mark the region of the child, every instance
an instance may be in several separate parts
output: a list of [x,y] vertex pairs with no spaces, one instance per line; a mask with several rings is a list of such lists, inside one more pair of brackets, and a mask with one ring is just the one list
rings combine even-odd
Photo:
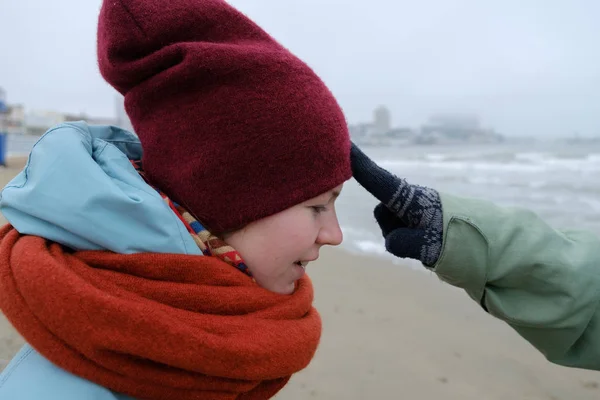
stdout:
[[0,209],[10,223],[0,233],[0,307],[28,343],[0,376],[0,398],[13,399],[265,399],[282,388],[292,374],[307,366],[315,352],[321,332],[320,318],[312,306],[312,285],[304,274],[307,263],[317,259],[321,245],[337,245],[343,240],[333,203],[351,174],[350,143],[344,116],[331,93],[313,71],[226,2],[214,0],[113,0],[103,2],[98,25],[98,57],[101,75],[125,97],[126,108],[139,139],[127,131],[108,126],[90,126],[82,122],[63,124],[48,131],[34,147],[24,170],[3,189]]

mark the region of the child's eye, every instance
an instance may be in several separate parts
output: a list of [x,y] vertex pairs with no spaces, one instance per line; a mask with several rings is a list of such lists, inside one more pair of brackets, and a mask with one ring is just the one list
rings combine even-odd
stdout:
[[311,208],[315,214],[319,214],[323,212],[327,211],[327,208],[328,207],[319,205],[320,206],[311,206]]

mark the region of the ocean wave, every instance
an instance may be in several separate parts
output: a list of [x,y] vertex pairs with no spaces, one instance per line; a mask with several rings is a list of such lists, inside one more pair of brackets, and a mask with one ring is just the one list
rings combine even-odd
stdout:
[[600,153],[592,153],[587,156],[587,160],[594,163],[600,163]]
[[589,207],[590,207],[593,212],[596,213],[600,212],[600,200],[598,200],[594,198],[581,198],[580,201]]
[[428,272],[427,268],[424,268],[421,262],[417,260],[404,258],[399,258],[387,252],[382,242],[377,242],[366,240],[356,240],[354,241],[347,241],[341,246],[348,252],[361,255],[374,257],[403,267],[407,267],[413,270],[424,272]]
[[345,238],[342,244],[342,248],[351,253],[375,257],[392,263],[410,267],[412,269],[423,271],[427,271],[418,260],[403,259],[399,258],[387,252],[385,248],[385,243],[377,227],[375,232],[355,226],[343,225],[342,230]]
[[458,182],[482,186],[496,186],[527,189],[531,189],[534,193],[538,193],[541,198],[547,197],[549,192],[553,193],[568,192],[576,193],[579,195],[585,194],[600,195],[600,187],[597,183],[592,181],[588,182],[576,181],[559,181],[547,179],[529,180],[515,180],[511,181],[497,176],[465,176],[461,177],[456,177],[455,181]]
[[540,173],[551,171],[590,172],[600,172],[600,154],[588,154],[576,157],[564,157],[546,153],[515,153],[509,156],[505,152],[496,157],[489,155],[480,156],[476,158],[472,157],[463,157],[454,155],[430,154],[420,158],[408,159],[383,159],[377,161],[381,166],[394,172],[403,173],[408,170],[429,168],[434,170],[473,171],[486,171]]
[[386,250],[384,244],[380,242],[378,243],[373,241],[367,240],[356,240],[351,243],[356,249],[364,253],[380,255],[387,255]]
[[344,238],[342,246],[346,249],[360,253],[381,256],[390,256],[386,251],[383,238],[380,233],[378,234],[374,231],[353,226],[344,225],[341,227]]
[[512,163],[511,164],[501,163],[478,162],[456,161],[430,162],[419,160],[408,160],[404,161],[385,161],[379,162],[379,165],[393,172],[403,173],[408,170],[437,169],[459,171],[501,171],[524,172],[545,172],[549,169],[542,165],[532,165]]

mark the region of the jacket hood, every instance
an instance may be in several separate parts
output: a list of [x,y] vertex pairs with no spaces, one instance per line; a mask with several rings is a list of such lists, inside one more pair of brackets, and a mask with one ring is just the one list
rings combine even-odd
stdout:
[[142,149],[139,139],[131,132],[112,126],[92,126],[82,122],[69,122],[57,126],[45,133],[33,147],[24,169],[6,185],[0,194],[0,211],[10,223],[22,234],[40,236],[78,250],[107,250],[126,254],[145,252],[192,254],[203,255],[183,224],[165,203],[158,193],[143,180],[129,161],[141,159]]

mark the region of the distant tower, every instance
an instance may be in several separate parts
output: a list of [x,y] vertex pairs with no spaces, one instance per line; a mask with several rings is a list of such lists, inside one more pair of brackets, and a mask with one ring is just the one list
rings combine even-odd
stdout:
[[[8,112],[8,107],[6,97],[6,93],[3,88],[0,87],[0,133],[4,133],[7,129],[7,117],[6,113]],[[3,162],[0,164],[4,165]]]
[[5,90],[1,87],[0,88],[0,113],[3,113],[7,111],[8,110],[8,106],[7,101],[6,94]]
[[127,130],[133,132],[133,127],[124,107],[124,97],[119,94],[115,97],[116,115],[116,123],[119,127]]
[[373,122],[374,131],[378,134],[385,134],[391,130],[391,114],[388,108],[384,106],[378,106],[374,111],[374,124]]

